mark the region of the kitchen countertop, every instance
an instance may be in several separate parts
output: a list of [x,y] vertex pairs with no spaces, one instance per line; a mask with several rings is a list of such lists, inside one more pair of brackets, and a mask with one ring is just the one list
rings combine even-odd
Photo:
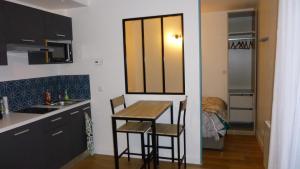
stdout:
[[90,103],[90,100],[86,100],[71,105],[65,106],[46,106],[42,105],[34,106],[35,107],[45,107],[58,108],[60,109],[44,114],[38,114],[20,113],[16,113],[12,112],[7,115],[4,115],[3,119],[0,120],[0,133],[1,133],[20,127],[37,121],[66,111],[77,107],[80,106]]

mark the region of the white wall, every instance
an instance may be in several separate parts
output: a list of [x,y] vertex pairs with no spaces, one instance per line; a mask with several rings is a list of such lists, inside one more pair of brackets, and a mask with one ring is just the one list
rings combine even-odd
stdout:
[[[92,109],[92,113],[94,124],[96,153],[103,154],[112,154],[113,150],[111,126],[111,112],[109,100],[111,98],[125,93],[125,87],[123,45],[122,23],[122,19],[126,18],[148,16],[177,13],[184,13],[185,43],[185,57],[186,93],[189,97],[187,120],[187,153],[188,162],[193,163],[200,163],[200,156],[201,152],[200,147],[200,86],[199,43],[198,12],[199,6],[197,0],[163,0],[146,0],[142,1],[138,0],[112,0],[108,1],[102,0],[91,0],[89,7],[69,10],[69,15],[73,17],[74,47],[75,64],[63,66],[62,72],[69,72],[69,74],[88,73],[91,77]],[[178,105],[178,101],[184,98],[184,96],[138,95],[126,95],[127,104],[131,104],[140,99],[150,99],[171,100],[175,101],[175,107],[174,111],[177,118]],[[139,151],[140,144],[137,137],[132,145]],[[94,60],[103,60],[103,66],[94,64]],[[167,113],[162,119],[162,121],[168,117]],[[125,142],[124,139],[119,142]]]
[[28,65],[28,57],[27,53],[16,53],[8,52],[8,66],[0,66],[0,81],[5,81],[23,79],[33,78],[38,77],[51,76],[60,74],[59,71],[59,66],[57,65]]
[[220,12],[209,12],[201,14],[201,25],[202,57],[202,91],[203,96],[219,97],[227,102],[228,98],[228,49],[227,45],[228,29],[228,20],[226,11],[222,11]]

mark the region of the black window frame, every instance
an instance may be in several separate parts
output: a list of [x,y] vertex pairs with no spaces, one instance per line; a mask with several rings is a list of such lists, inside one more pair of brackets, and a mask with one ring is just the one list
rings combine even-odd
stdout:
[[[126,95],[127,94],[144,94],[165,95],[185,95],[185,57],[184,52],[185,54],[184,45],[184,14],[182,13],[175,13],[177,14],[160,15],[154,16],[140,17],[123,19],[123,42],[124,62],[125,82]],[[165,64],[164,43],[164,29],[163,24],[164,26],[163,18],[169,17],[173,17],[176,16],[180,16],[181,18],[182,39],[182,71],[183,77],[182,82],[183,88],[182,92],[175,93],[171,92],[166,92],[165,83],[166,85],[165,74]],[[145,44],[144,35],[144,20],[147,19],[154,19],[156,18],[160,18],[161,20],[161,27],[162,47],[162,74],[163,80],[162,78],[163,86],[163,92],[147,92],[146,79],[145,57],[145,49],[144,42]],[[127,67],[126,46],[126,29],[125,22],[128,21],[133,21],[135,20],[139,20],[141,21],[142,39],[143,69],[143,87],[144,91],[142,92],[132,92],[128,91],[128,82]]]

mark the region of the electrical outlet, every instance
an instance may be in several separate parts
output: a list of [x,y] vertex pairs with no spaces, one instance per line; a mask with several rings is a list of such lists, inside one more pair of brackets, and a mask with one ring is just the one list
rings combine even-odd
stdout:
[[98,92],[103,92],[103,90],[102,86],[98,86],[97,89]]

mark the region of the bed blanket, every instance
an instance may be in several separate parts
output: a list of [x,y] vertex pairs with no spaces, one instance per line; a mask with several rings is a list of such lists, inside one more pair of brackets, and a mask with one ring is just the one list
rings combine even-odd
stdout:
[[217,97],[203,97],[202,100],[202,109],[204,112],[211,113],[215,113],[219,114],[224,118],[225,118],[225,114],[227,109],[227,105],[226,104],[223,100]]
[[217,140],[219,140],[221,136],[225,136],[226,132],[229,127],[228,123],[225,119],[227,106],[225,102],[221,99],[216,97],[204,97],[202,103],[203,122],[202,133],[203,137],[207,138],[212,137],[213,137]]

